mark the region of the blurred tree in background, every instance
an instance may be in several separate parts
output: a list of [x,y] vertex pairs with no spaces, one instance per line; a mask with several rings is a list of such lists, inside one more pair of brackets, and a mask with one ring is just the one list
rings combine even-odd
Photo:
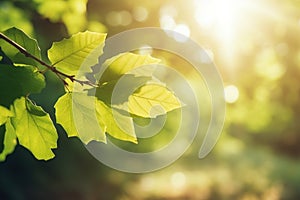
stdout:
[[[13,26],[20,28],[39,41],[42,50],[48,49],[52,43],[79,31],[89,30],[100,32],[108,32],[108,37],[125,30],[140,27],[154,26],[174,30],[192,38],[205,48],[216,64],[223,78],[227,105],[226,121],[222,135],[213,152],[203,160],[197,159],[197,152],[202,140],[196,140],[186,154],[171,166],[157,172],[142,175],[126,174],[107,168],[92,157],[77,138],[68,139],[62,129],[58,125],[59,135],[58,149],[54,151],[56,156],[53,160],[46,162],[36,160],[23,148],[18,146],[15,153],[7,158],[6,162],[0,164],[0,199],[118,199],[122,200],[157,199],[239,199],[248,200],[263,199],[267,200],[288,199],[300,199],[300,147],[299,143],[300,139],[300,106],[298,102],[300,93],[300,5],[298,1],[250,0],[241,1],[235,0],[189,0],[185,1],[177,0],[151,1],[131,0],[0,0],[0,25],[1,31]],[[31,96],[53,116],[54,112],[53,106],[56,100],[63,92],[63,87],[51,73],[45,75],[49,84],[41,95]],[[166,59],[170,65],[177,63],[177,59],[171,60],[167,54]],[[163,54],[157,52],[157,56],[163,57]]]

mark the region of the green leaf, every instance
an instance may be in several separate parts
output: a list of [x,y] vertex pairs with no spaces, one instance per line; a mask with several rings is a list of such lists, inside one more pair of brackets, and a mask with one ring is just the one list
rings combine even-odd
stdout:
[[[157,64],[161,61],[148,55],[141,55],[130,53],[124,53],[107,60],[106,60],[104,64],[103,63],[104,69],[106,66],[106,69],[103,74],[102,74],[99,82],[101,86],[104,83],[114,80],[118,80],[123,75],[126,73],[130,73],[135,75],[138,76],[152,76],[152,71],[147,70],[143,69],[135,69],[139,67],[140,67],[144,65],[150,65]],[[156,67],[152,66],[150,68],[154,69]]]
[[[67,133],[69,137],[77,136],[86,144],[93,140],[104,142],[106,142],[105,129],[101,126],[102,130],[102,134],[96,126],[98,122],[95,116],[94,118],[95,111],[91,108],[90,104],[95,102],[95,97],[89,96],[83,93],[67,93],[58,99],[55,105],[57,123],[61,124]],[[76,120],[77,125],[75,126],[74,116]],[[85,133],[79,135],[78,133]],[[74,98],[72,97],[74,94]],[[79,131],[76,130],[79,129]]]
[[13,63],[7,55],[2,51],[1,46],[0,48],[0,64],[4,64],[13,65]]
[[128,111],[132,114],[143,117],[148,118],[154,118],[160,115],[166,114],[168,112],[178,108],[182,107],[181,103],[173,93],[164,86],[157,84],[149,84],[141,87],[129,97],[128,103],[124,105]]
[[40,160],[49,160],[55,156],[51,149],[57,148],[57,140],[58,138],[56,130],[50,117],[41,107],[35,105],[29,100],[22,97],[15,100],[12,109],[14,111],[15,117],[12,118],[12,124],[15,129],[18,140],[20,144],[30,150],[35,157]]
[[[107,132],[114,137],[121,140],[130,141],[135,143],[137,142],[134,131],[132,118],[122,115],[116,111],[113,114],[113,110],[107,106],[102,102],[98,100],[92,96],[88,96],[83,93],[67,93],[60,97],[55,105],[57,123],[61,124],[66,131],[69,137],[78,137],[86,144],[93,140],[102,142],[106,143],[106,137],[105,132]],[[93,110],[93,106],[91,106],[92,103],[96,103],[96,110]],[[103,131],[99,133],[99,127]],[[117,119],[118,123],[114,120]]]
[[59,42],[54,42],[52,46],[48,51],[48,55],[51,62],[53,66],[54,66],[60,71],[70,75],[76,75],[79,69],[83,70],[82,72],[90,72],[90,67],[98,63],[98,57],[103,53],[103,49],[106,36],[106,34],[102,33],[96,33],[87,31],[83,33],[78,33],[74,35],[68,39],[64,39]]
[[4,137],[3,146],[4,146],[3,150],[0,155],[0,161],[4,161],[5,160],[7,155],[12,153],[14,150],[17,143],[15,130],[11,123],[11,118],[8,118],[7,122],[5,124],[5,129],[6,129]]
[[[36,40],[30,37],[23,32],[23,31],[13,27],[3,32],[3,34],[10,38],[10,39],[14,41],[21,46],[28,52],[36,57],[40,59],[41,57],[41,53],[40,49]],[[21,53],[14,47],[10,44],[9,45],[6,41],[0,40],[0,45],[2,49],[11,60],[16,64],[26,64],[30,65],[39,66],[37,62],[32,59],[27,57]]]
[[9,110],[6,108],[2,106],[0,106],[0,125],[5,124],[9,117],[13,116],[13,113]]
[[10,65],[0,64],[0,105],[8,107],[12,104],[15,99],[29,94],[30,93],[39,93],[45,86],[45,78],[35,67],[26,65],[20,66],[14,66]]
[[118,112],[118,111],[108,107],[105,103],[101,101],[96,101],[96,106],[97,116],[100,124],[105,124],[105,128],[106,132],[117,139],[121,140],[128,141],[135,143],[137,143],[137,139],[135,133],[133,123],[133,121],[131,117],[125,116]]
[[[110,81],[105,84],[101,85],[101,86],[96,88],[96,91],[95,96],[100,100],[104,102],[108,105],[113,104],[121,104],[127,101],[130,94],[127,93],[128,91],[133,90],[132,92],[140,86],[153,79],[150,77],[143,77],[145,76],[136,77],[135,75],[129,74],[124,74],[121,79],[118,80],[114,80]],[[115,98],[113,102],[111,100],[114,89],[117,89],[118,96],[118,98]],[[117,88],[115,87],[117,83],[119,80],[121,81],[117,86]]]
[[56,115],[56,122],[61,125],[63,126],[69,137],[79,136],[78,135],[76,128],[74,124],[72,109],[72,98],[71,93],[66,93],[58,99],[54,107],[56,111],[55,113]]

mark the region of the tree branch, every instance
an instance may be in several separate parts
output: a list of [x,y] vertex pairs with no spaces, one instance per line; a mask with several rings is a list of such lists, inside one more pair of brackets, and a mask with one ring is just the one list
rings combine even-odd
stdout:
[[82,85],[89,85],[95,87],[97,86],[89,81],[84,81],[76,79],[74,75],[69,75],[62,72],[56,69],[57,68],[46,63],[42,60],[38,58],[30,53],[23,47],[14,41],[7,37],[7,36],[0,32],[0,38],[4,40],[13,46],[17,49],[24,55],[36,61],[47,68],[48,69],[55,73],[64,84],[64,85],[68,85],[68,83],[60,76],[67,78],[73,82],[77,82]]

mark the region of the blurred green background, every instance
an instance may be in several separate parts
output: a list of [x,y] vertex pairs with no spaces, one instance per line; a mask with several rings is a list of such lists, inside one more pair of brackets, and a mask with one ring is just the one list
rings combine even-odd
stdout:
[[[46,60],[46,51],[52,43],[79,31],[89,30],[108,33],[108,37],[127,29],[152,26],[175,30],[190,37],[199,43],[213,59],[223,77],[227,110],[223,134],[211,154],[202,160],[197,159],[197,152],[201,143],[201,138],[196,140],[188,151],[180,159],[170,166],[159,171],[146,174],[129,174],[110,169],[93,158],[77,138],[68,139],[61,127],[57,126],[59,133],[58,149],[55,150],[56,157],[48,162],[38,161],[26,150],[20,146],[0,166],[0,199],[55,199],[154,200],[193,200],[208,199],[275,200],[283,199],[292,200],[300,199],[300,122],[300,104],[298,103],[300,91],[300,2],[295,0],[280,1],[276,0],[166,0],[160,1],[120,0],[0,0],[0,29],[4,30],[13,26],[17,27],[38,40]],[[63,92],[63,86],[55,76],[48,72],[47,77],[48,85],[40,95],[32,95],[33,99],[47,110],[54,120],[54,103]],[[178,64],[178,60],[167,57],[168,65]],[[157,137],[157,142],[171,138],[167,137]],[[177,127],[170,123],[167,130]],[[148,142],[142,148],[150,150]]]

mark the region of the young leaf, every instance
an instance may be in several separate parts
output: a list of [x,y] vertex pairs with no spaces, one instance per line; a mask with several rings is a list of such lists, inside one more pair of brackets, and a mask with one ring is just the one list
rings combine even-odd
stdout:
[[12,118],[12,124],[15,129],[18,140],[20,144],[30,150],[35,157],[40,160],[48,160],[54,157],[52,150],[57,147],[57,140],[58,138],[56,130],[50,117],[41,107],[35,105],[30,101],[22,97],[15,100],[12,109],[14,112],[15,117]]
[[52,46],[48,51],[48,55],[51,62],[53,66],[54,66],[60,71],[70,75],[77,75],[79,68],[83,67],[84,72],[90,71],[84,67],[90,67],[98,63],[98,58],[103,52],[103,48],[106,36],[106,34],[100,33],[96,33],[87,31],[83,33],[78,33],[74,35],[68,39],[64,39],[59,42],[54,42]]
[[[61,124],[67,133],[69,137],[77,136],[86,144],[93,140],[104,142],[106,142],[105,129],[101,125],[102,130],[102,134],[96,126],[98,123],[97,119],[93,117],[95,111],[90,108],[89,104],[95,102],[95,97],[89,96],[85,94],[81,93],[67,93],[58,99],[55,105],[57,123]],[[74,115],[76,118],[76,122],[81,123],[76,126],[74,120]],[[84,133],[79,135],[77,130],[77,129],[81,129],[79,132]],[[73,99],[72,95],[76,95]]]
[[3,146],[4,146],[3,150],[0,155],[0,161],[4,161],[5,160],[7,155],[12,153],[14,150],[17,143],[15,130],[11,123],[11,119],[9,117],[7,121],[5,124],[5,129],[6,129],[4,137]]
[[163,86],[156,84],[149,84],[141,87],[129,97],[129,100],[127,105],[128,111],[132,114],[143,117],[148,118],[155,118],[156,116],[165,114],[168,112],[178,108],[182,107],[181,103],[180,102],[174,94],[164,86]]
[[102,124],[104,123],[106,128],[105,128],[107,133],[116,138],[120,140],[129,141],[135,143],[137,143],[137,139],[135,133],[133,123],[133,121],[131,117],[125,116],[119,113],[118,111],[108,107],[105,103],[101,101],[96,101],[96,106],[97,116],[100,121],[101,125]]
[[[3,34],[10,38],[10,39],[14,41],[21,46],[28,52],[36,57],[40,59],[41,58],[41,54],[40,49],[36,40],[32,38],[27,35],[21,30],[14,27],[3,32]],[[6,42],[2,40],[0,40],[0,45],[2,49],[11,60],[16,64],[26,64],[31,65],[38,66],[38,63],[32,59],[27,57],[21,53],[14,47]]]
[[0,106],[0,125],[5,124],[9,117],[13,116],[13,113],[9,110],[6,108],[2,106]]
[[10,65],[0,64],[0,105],[8,107],[12,104],[15,99],[29,94],[30,93],[39,93],[45,86],[45,78],[35,67],[26,65],[18,66],[14,66]]
[[105,61],[104,66],[105,67],[107,67],[103,74],[101,76],[100,81],[100,85],[107,82],[114,80],[118,80],[120,77],[126,73],[130,73],[131,69],[133,74],[139,76],[152,76],[151,72],[143,70],[132,70],[134,69],[140,67],[144,65],[148,65],[157,64],[161,61],[148,55],[141,55],[130,53],[124,53],[119,55]]

